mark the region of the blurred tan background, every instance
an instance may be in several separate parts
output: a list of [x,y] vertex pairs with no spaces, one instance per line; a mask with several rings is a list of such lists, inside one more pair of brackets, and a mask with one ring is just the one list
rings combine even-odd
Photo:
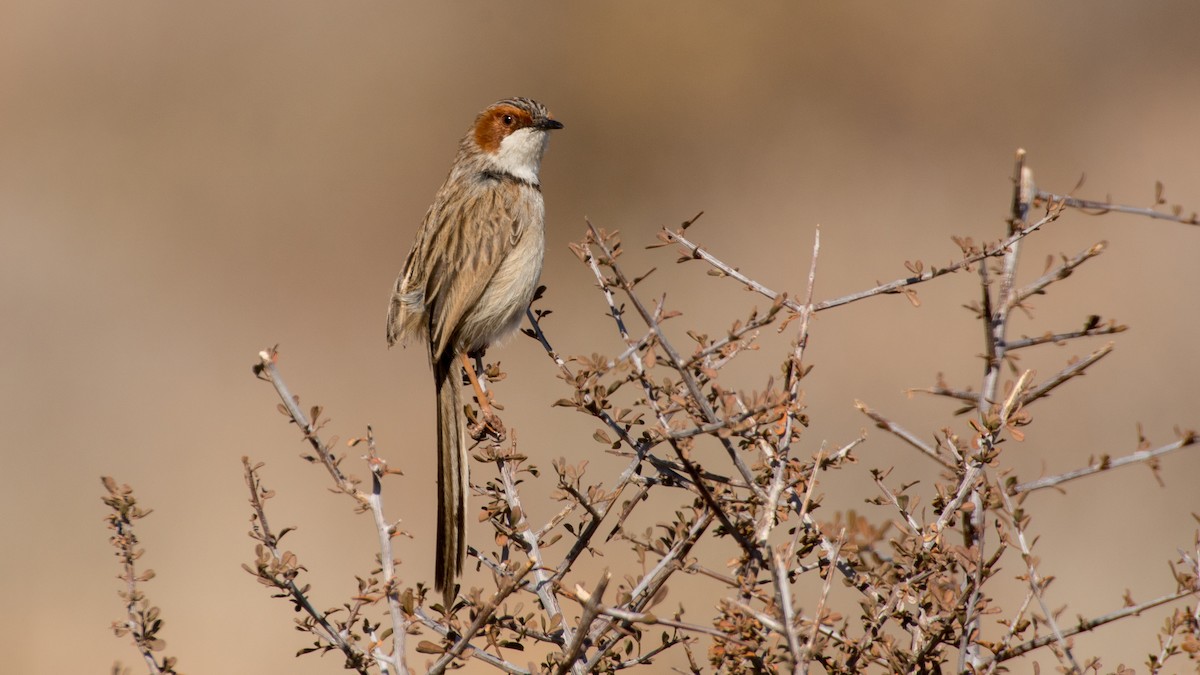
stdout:
[[[296,459],[302,444],[277,413],[274,391],[250,375],[257,350],[280,343],[284,373],[305,404],[322,403],[343,440],[374,424],[383,453],[407,473],[389,495],[392,512],[415,537],[401,548],[406,582],[431,578],[433,393],[421,351],[384,349],[385,301],[415,230],[474,113],[495,99],[519,94],[541,99],[567,127],[554,138],[542,171],[549,223],[546,329],[566,354],[620,351],[586,271],[565,248],[592,222],[624,231],[631,271],[658,265],[653,287],[689,314],[677,323],[714,331],[764,301],[643,247],[659,227],[707,212],[692,231],[706,246],[771,286],[800,292],[816,223],[822,225],[819,300],[905,275],[904,259],[940,265],[956,255],[951,234],[994,240],[1002,232],[1014,149],[1025,146],[1041,187],[1067,192],[1086,171],[1083,195],[1149,205],[1158,179],[1170,200],[1200,209],[1200,6],[1190,2],[866,4],[716,3],[76,2],[8,0],[0,5],[0,415],[7,440],[3,456],[0,669],[7,673],[105,672],[118,659],[140,670],[133,651],[107,628],[120,612],[98,476],[131,483],[154,513],[139,532],[158,577],[146,590],[165,613],[168,648],[188,673],[338,672],[341,659],[291,656],[310,641],[291,629],[292,612],[239,568],[252,554],[240,456],[266,460],[275,523],[301,525],[289,543],[311,570],[320,606],[338,604],[372,563],[371,524],[326,490],[323,475]],[[1023,279],[1040,274],[1046,256],[1108,240],[1110,250],[1040,301],[1029,332],[1072,329],[1093,312],[1131,324],[1113,356],[1036,409],[1027,441],[1006,451],[1024,478],[1076,468],[1092,454],[1131,452],[1139,420],[1155,443],[1172,441],[1172,425],[1200,426],[1197,294],[1200,229],[1124,216],[1093,218],[1073,213],[1029,241]],[[903,396],[904,388],[931,384],[939,371],[961,386],[978,382],[980,331],[960,305],[978,298],[974,274],[920,287],[921,309],[894,295],[821,314],[812,331],[809,445],[846,442],[867,424],[851,407],[859,397],[927,437],[951,420],[946,402]],[[1165,562],[1192,542],[1200,457],[1185,453],[1163,460],[1164,490],[1143,466],[1114,472],[1029,501],[1054,604],[1088,616],[1116,609],[1126,587],[1141,600],[1174,590]],[[519,337],[497,353],[511,376],[498,390],[524,450],[546,469],[555,456],[594,456],[595,480],[612,480],[588,420],[550,404],[564,394],[551,363],[532,341]],[[1079,653],[1143,667],[1164,611],[1081,638]],[[896,476],[932,478],[926,462],[879,432],[859,453],[864,466],[898,466]],[[861,509],[874,492],[863,476],[838,476],[826,488],[828,507]],[[1026,356],[1045,375],[1097,341]],[[745,385],[760,387],[780,355],[757,356]]]

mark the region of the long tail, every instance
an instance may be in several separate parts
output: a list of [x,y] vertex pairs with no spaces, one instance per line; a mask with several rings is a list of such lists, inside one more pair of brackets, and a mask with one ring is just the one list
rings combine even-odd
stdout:
[[435,589],[443,592],[444,606],[449,609],[454,598],[455,581],[462,571],[465,557],[466,529],[465,512],[469,483],[467,449],[463,439],[464,435],[457,359],[452,356],[435,365],[435,384],[437,392],[438,452],[438,509]]

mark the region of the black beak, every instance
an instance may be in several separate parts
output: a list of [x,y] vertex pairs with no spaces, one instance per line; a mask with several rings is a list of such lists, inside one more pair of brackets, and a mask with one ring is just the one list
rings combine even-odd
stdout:
[[562,129],[564,125],[560,122],[553,119],[547,118],[543,120],[540,120],[536,125],[539,129],[548,130]]

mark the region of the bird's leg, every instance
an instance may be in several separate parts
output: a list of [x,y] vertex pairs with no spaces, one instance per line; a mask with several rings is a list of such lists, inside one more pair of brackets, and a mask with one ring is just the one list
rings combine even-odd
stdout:
[[[505,427],[493,410],[487,393],[484,389],[468,354],[464,353],[459,355],[460,360],[470,382],[474,388],[480,409],[480,419],[468,427],[469,434],[476,440],[480,440],[489,435],[493,436],[497,441],[505,439]],[[477,355],[476,360],[480,360]]]
[[486,369],[482,359],[485,353],[483,349],[469,354],[473,362],[475,372],[479,378],[480,387],[487,393]]

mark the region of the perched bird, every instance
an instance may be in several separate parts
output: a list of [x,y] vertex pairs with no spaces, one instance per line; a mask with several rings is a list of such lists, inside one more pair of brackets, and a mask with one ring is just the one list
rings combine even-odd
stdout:
[[481,112],[460,143],[455,162],[427,212],[391,296],[387,320],[387,343],[427,340],[437,396],[438,504],[435,588],[443,592],[448,610],[453,599],[455,579],[462,571],[465,555],[465,509],[469,488],[468,461],[460,393],[460,363],[474,384],[485,423],[499,428],[469,359],[514,332],[533,298],[543,264],[544,242],[544,204],[539,181],[539,167],[552,130],[562,128],[541,103],[525,98],[511,98],[494,103]]

